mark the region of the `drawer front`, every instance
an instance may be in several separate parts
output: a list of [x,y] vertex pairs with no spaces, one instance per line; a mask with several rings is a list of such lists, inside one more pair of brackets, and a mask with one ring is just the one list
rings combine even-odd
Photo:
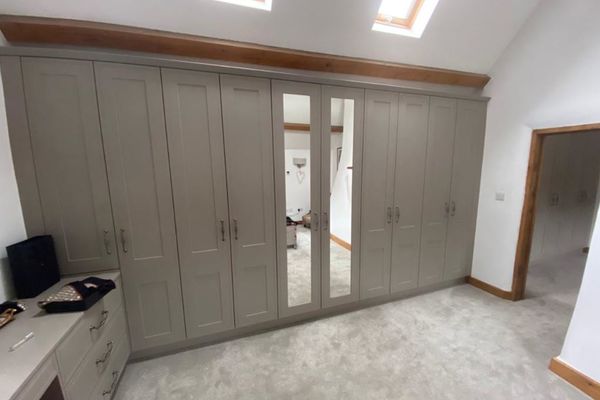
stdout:
[[127,335],[125,315],[122,307],[108,324],[102,338],[96,342],[81,364],[78,367],[68,383],[66,391],[70,400],[87,399],[99,380],[103,379],[104,375],[109,368],[112,359],[116,357],[116,347],[123,339],[127,340]]
[[43,396],[47,389],[58,375],[58,367],[55,358],[52,354],[38,370],[33,377],[31,377],[19,394],[13,400],[35,400],[39,399]]
[[130,353],[130,345],[127,337],[123,337],[115,350],[115,354],[104,373],[103,376],[90,399],[93,400],[109,400],[113,397],[127,361]]
[[110,292],[93,306],[85,312],[83,317],[68,336],[64,339],[57,349],[56,353],[61,375],[64,382],[68,382],[75,371],[77,367],[92,347],[102,336],[108,325],[112,320],[115,314],[121,306],[122,300],[121,283],[120,279],[115,280],[116,288]]

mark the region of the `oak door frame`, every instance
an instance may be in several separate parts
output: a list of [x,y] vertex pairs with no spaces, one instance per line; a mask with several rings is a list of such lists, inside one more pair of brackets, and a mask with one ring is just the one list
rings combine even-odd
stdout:
[[526,181],[525,194],[522,212],[514,266],[512,289],[510,294],[513,301],[522,300],[524,297],[532,243],[535,220],[536,202],[541,172],[544,138],[554,135],[583,133],[598,130],[600,130],[600,123],[589,124],[559,127],[554,128],[536,129],[532,130],[532,136]]

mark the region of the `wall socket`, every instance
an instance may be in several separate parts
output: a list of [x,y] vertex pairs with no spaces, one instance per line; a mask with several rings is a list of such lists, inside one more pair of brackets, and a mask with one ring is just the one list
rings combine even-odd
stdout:
[[505,201],[505,193],[503,192],[496,192],[495,195],[495,200],[498,201]]

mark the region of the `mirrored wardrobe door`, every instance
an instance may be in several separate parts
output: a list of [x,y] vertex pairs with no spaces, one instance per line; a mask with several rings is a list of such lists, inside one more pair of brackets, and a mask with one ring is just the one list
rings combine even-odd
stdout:
[[348,88],[323,86],[322,91],[322,142],[321,167],[322,255],[322,285],[323,307],[333,306],[359,300],[359,265],[361,169],[363,141],[364,107],[364,90]]
[[272,90],[274,150],[276,197],[276,215],[279,315],[283,317],[320,309],[321,305],[321,267],[320,263],[321,211],[320,172],[321,168],[320,151],[321,113],[320,86],[296,82],[272,81]]

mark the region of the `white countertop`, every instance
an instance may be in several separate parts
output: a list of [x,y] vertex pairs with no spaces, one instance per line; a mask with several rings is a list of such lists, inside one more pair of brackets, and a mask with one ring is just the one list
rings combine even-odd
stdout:
[[[80,280],[87,276],[95,276],[105,279],[117,280],[119,276],[119,271],[113,271],[99,273],[65,277],[56,284],[35,298],[19,301],[27,306],[27,310],[16,315],[16,319],[0,330],[0,400],[9,400],[16,396],[46,359],[50,356],[66,335],[83,316],[84,312],[78,312],[47,314],[37,306],[37,301],[46,297],[68,283],[76,280]],[[35,336],[13,352],[9,352],[9,347],[23,338],[32,331]]]

